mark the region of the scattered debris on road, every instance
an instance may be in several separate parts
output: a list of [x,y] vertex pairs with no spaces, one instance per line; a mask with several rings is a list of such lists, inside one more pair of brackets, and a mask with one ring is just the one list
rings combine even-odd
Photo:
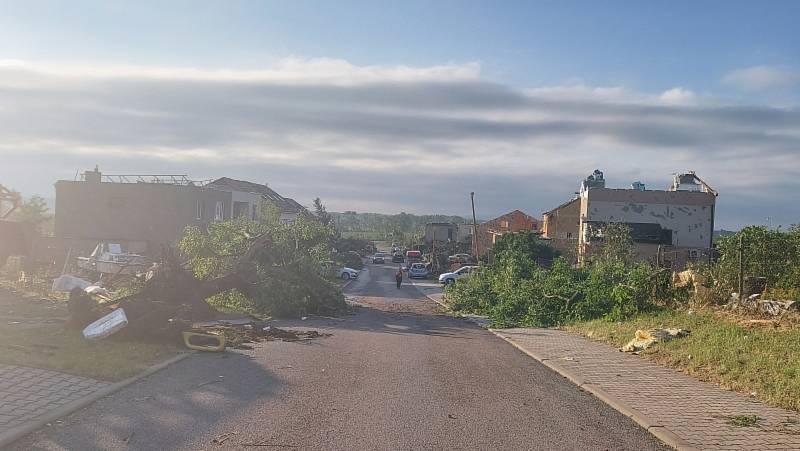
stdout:
[[223,443],[237,434],[236,432],[228,432],[230,433],[225,433],[218,436],[214,438],[211,442],[212,444],[219,445],[223,444]]
[[656,343],[669,341],[673,339],[688,336],[691,332],[683,329],[669,328],[663,329],[652,329],[647,331],[639,330],[635,331],[635,336],[630,342],[619,350],[623,352],[639,352],[648,348]]
[[265,341],[282,341],[293,342],[307,340],[328,336],[331,334],[321,333],[316,330],[295,330],[283,329],[273,326],[266,326],[264,322],[254,321],[248,324],[233,325],[222,322],[216,325],[193,329],[195,331],[224,337],[227,346],[236,349],[253,349],[246,344],[251,343],[255,343]]

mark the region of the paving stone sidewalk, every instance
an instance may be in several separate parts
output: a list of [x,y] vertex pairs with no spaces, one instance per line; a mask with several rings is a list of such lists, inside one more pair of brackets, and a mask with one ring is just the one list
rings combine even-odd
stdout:
[[21,366],[0,364],[0,434],[35,420],[53,410],[92,394],[101,389],[107,387],[110,383],[48,370]]
[[[800,415],[783,409],[771,407],[746,396],[698,380],[635,355],[620,352],[611,346],[558,330],[520,328],[497,330],[493,332],[602,399],[627,414],[667,443],[687,449],[730,450],[800,450]],[[756,415],[761,419],[756,426],[739,427],[728,424],[733,416]]]

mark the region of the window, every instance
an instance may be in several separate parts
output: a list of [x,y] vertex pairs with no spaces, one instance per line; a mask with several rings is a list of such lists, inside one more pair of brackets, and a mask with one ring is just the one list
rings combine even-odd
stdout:
[[568,239],[572,239],[572,234],[571,232],[567,232],[566,237]]
[[215,213],[215,220],[223,220],[224,215],[223,214],[223,203],[222,201],[218,201],[216,202]]
[[249,217],[250,207],[249,203],[245,202],[241,202],[233,201],[233,209],[232,218]]
[[199,221],[203,220],[203,201],[201,200],[197,200],[196,203],[196,219]]

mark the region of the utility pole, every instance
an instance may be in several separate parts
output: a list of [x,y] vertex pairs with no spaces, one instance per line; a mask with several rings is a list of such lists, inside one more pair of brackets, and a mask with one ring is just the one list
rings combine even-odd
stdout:
[[744,301],[744,246],[743,235],[740,231],[739,242],[738,254],[739,260],[739,272],[738,277],[739,301],[740,303]]
[[479,246],[477,228],[474,200],[474,192],[470,192],[471,200],[472,211],[473,221],[473,238],[474,256],[477,262],[480,259],[478,254],[479,250]]

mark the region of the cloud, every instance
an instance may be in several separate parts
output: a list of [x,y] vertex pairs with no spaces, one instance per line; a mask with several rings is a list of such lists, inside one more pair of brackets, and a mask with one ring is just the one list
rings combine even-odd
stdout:
[[562,101],[586,101],[602,103],[624,104],[669,105],[691,105],[696,103],[697,97],[693,91],[678,87],[667,90],[660,94],[654,95],[639,92],[620,86],[593,87],[579,82],[557,86],[541,87],[524,90],[530,97]]
[[298,84],[326,83],[347,85],[375,81],[384,82],[389,81],[402,82],[440,80],[473,80],[479,78],[480,66],[478,62],[456,65],[441,65],[419,68],[404,66],[356,66],[342,59],[326,58],[304,59],[292,57],[279,60],[272,66],[266,69],[254,70],[240,70],[173,67],[110,66],[106,65],[57,65],[35,64],[17,60],[0,60],[0,71],[16,70],[22,73],[38,73],[37,81],[46,76],[79,79],[118,79],[122,78],[166,80],[182,80],[224,82],[264,82]]
[[[749,211],[743,201],[767,204],[786,187],[799,188],[796,173],[800,143],[800,110],[756,105],[725,104],[678,87],[659,93],[644,93],[621,87],[593,87],[578,83],[522,90],[483,79],[476,63],[417,68],[401,66],[356,66],[338,59],[290,60],[259,70],[202,70],[179,68],[64,67],[12,62],[0,64],[0,154],[3,160],[3,182],[24,191],[43,192],[58,178],[72,178],[76,170],[100,165],[107,172],[185,173],[198,178],[229,176],[268,182],[280,192],[306,203],[318,195],[333,209],[372,209],[465,214],[468,210],[465,193],[477,191],[483,217],[517,208],[538,214],[562,202],[575,191],[581,178],[596,168],[604,169],[612,186],[626,186],[635,179],[654,187],[666,186],[673,171],[696,170],[721,192],[719,211]],[[800,214],[800,207],[788,205],[770,214],[774,223],[794,221]],[[746,221],[758,218],[728,216],[728,221]]]
[[722,79],[723,83],[735,88],[745,91],[762,91],[776,89],[784,89],[793,87],[800,84],[800,72],[791,69],[771,66],[759,65],[734,70],[726,74]]
[[658,97],[663,103],[673,105],[694,105],[697,101],[697,95],[692,91],[678,87],[667,90]]

